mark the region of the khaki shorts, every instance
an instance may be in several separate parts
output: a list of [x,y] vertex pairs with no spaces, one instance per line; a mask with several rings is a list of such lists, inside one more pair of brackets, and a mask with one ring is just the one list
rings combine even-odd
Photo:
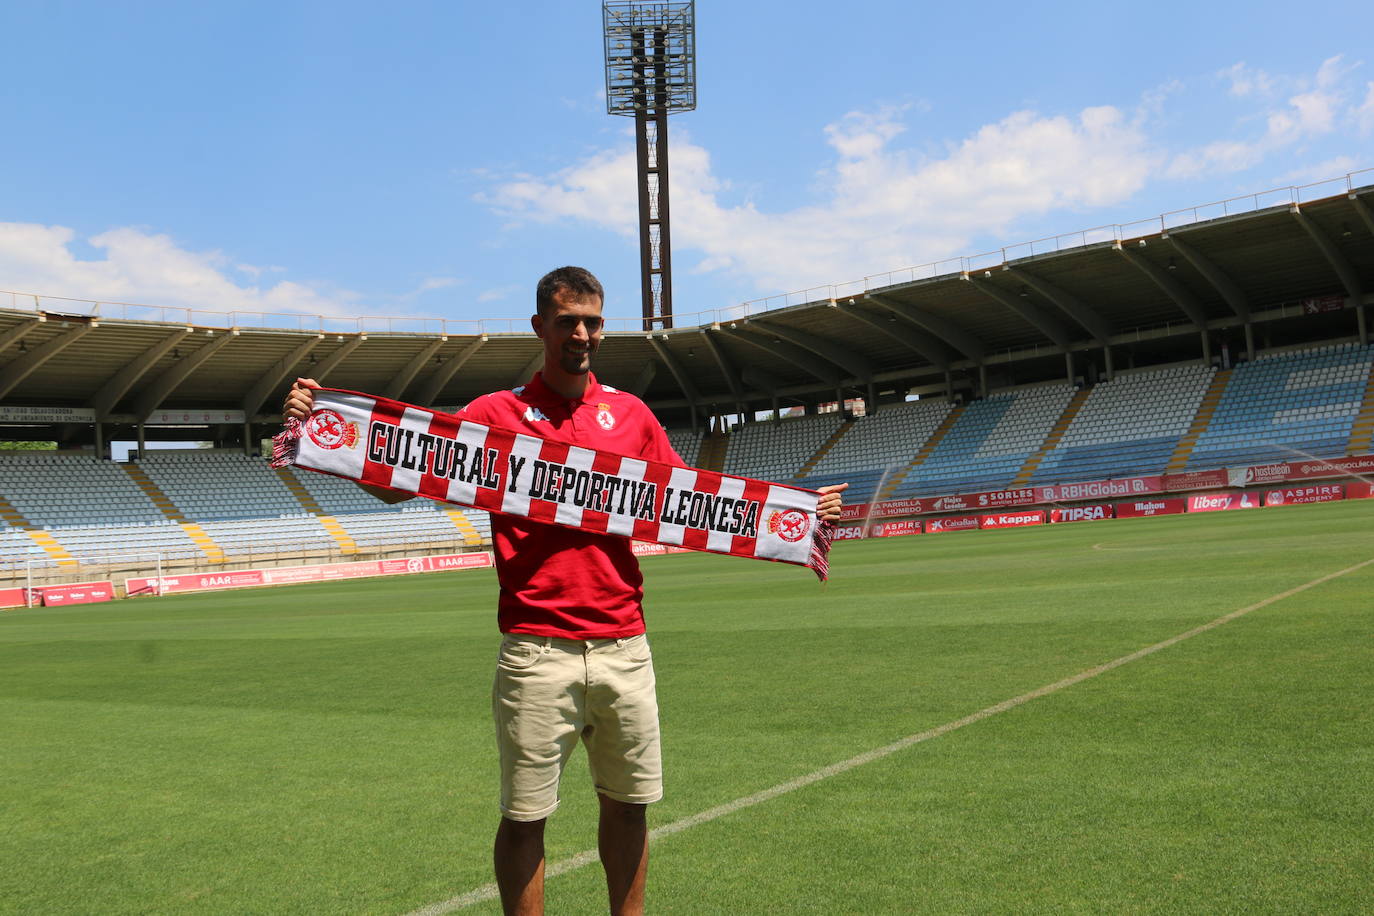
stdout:
[[585,744],[596,791],[612,799],[630,803],[652,803],[662,797],[661,758],[654,672],[649,644],[645,635],[605,640],[575,640],[506,633],[501,645],[493,689],[493,710],[500,760],[502,814],[514,821],[534,821],[549,816],[558,806],[560,776],[579,739]]

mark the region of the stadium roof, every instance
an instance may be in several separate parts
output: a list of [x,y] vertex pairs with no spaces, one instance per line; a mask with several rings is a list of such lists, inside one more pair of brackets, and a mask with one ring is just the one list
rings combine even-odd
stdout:
[[[1211,346],[1227,340],[1234,352],[1267,327],[1304,340],[1364,336],[1363,306],[1374,299],[1374,185],[1355,187],[1348,175],[1339,193],[1304,201],[1305,189],[1289,188],[1123,226],[1111,226],[773,300],[677,318],[680,327],[645,332],[640,318],[610,321],[594,369],[603,382],[641,394],[670,425],[683,425],[710,414],[875,394],[899,401],[908,391],[985,390],[1110,369],[1202,357],[1205,328]],[[296,375],[314,376],[326,384],[443,406],[459,405],[484,392],[521,384],[539,367],[540,343],[519,323],[247,315],[6,295],[0,308],[0,406],[84,407],[109,424],[135,424],[160,409],[233,410],[261,423],[274,423],[282,394]]]

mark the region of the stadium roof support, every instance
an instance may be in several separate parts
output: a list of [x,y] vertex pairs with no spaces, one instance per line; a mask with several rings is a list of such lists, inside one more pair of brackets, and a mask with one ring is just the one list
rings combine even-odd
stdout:
[[981,363],[985,356],[985,349],[981,341],[971,334],[949,321],[885,295],[870,293],[864,298],[872,301],[899,316],[933,334],[976,363]]
[[10,344],[22,339],[29,333],[44,324],[46,320],[45,316],[39,315],[33,318],[25,320],[17,324],[12,328],[0,335],[0,352],[4,351]]
[[440,337],[433,340],[414,356],[389,380],[382,393],[385,397],[399,399],[419,372],[436,354],[446,341],[448,337]]
[[304,341],[291,352],[282,357],[273,364],[268,371],[261,375],[244,397],[241,406],[245,416],[251,420],[259,411],[272,391],[288,378],[300,362],[306,358],[324,336],[317,334]]
[[860,380],[871,380],[874,371],[870,362],[856,352],[819,336],[784,325],[761,321],[755,319],[751,322],[766,332],[781,338],[820,356]]
[[718,341],[714,339],[712,332],[703,331],[701,335],[706,346],[712,353],[725,378],[740,412],[744,413],[745,398],[739,371],[730,360]]
[[331,374],[344,360],[360,347],[366,338],[362,334],[350,338],[339,348],[317,364],[313,369],[315,379],[323,384],[327,376]]
[[649,339],[652,346],[659,358],[667,367],[677,381],[687,400],[694,429],[698,427],[697,412],[697,405],[702,403],[700,395],[690,381],[689,375],[672,354],[662,340],[651,335]]
[[1170,232],[1163,236],[1171,243],[1177,252],[1205,277],[1224,299],[1236,315],[1245,323],[1249,323],[1251,319],[1251,310],[1248,298],[1234,281],[1212,261],[1192,246],[1182,240],[1174,233]]
[[137,395],[133,409],[134,421],[140,425],[157,409],[165,398],[186,378],[208,359],[236,338],[238,330],[224,331],[215,339],[177,361],[160,375]]
[[1007,274],[1034,290],[1048,300],[1082,327],[1104,347],[1108,346],[1113,332],[1111,325],[1099,314],[1066,290],[1020,268],[1003,267]]
[[1363,288],[1357,272],[1353,265],[1319,227],[1303,213],[1297,204],[1290,206],[1290,212],[1320,250],[1335,272],[1337,276],[1356,306],[1362,304]]
[[27,353],[11,361],[0,373],[0,398],[4,397],[20,382],[50,359],[91,331],[96,325],[95,321],[82,323],[63,334],[52,338],[37,346]]
[[417,394],[417,403],[424,405],[433,404],[444,387],[464,364],[480,349],[487,340],[487,336],[481,336],[471,342],[456,354],[452,355],[437,368],[424,383]]
[[99,422],[107,419],[115,406],[141,377],[190,333],[192,328],[186,327],[171,333],[127,363],[118,373],[102,385],[90,404]]
[[645,359],[641,368],[635,379],[630,385],[628,390],[642,399],[657,372],[658,362],[653,359]]
[[1374,233],[1374,213],[1369,206],[1358,194],[1353,192],[1348,195],[1348,198],[1359,215],[1371,233]]
[[760,329],[748,330],[748,324],[745,329],[732,329],[721,333],[727,333],[735,339],[740,340],[794,365],[831,387],[837,387],[841,380],[839,374],[828,368],[822,362],[815,359],[812,352],[802,347],[784,341],[781,335],[771,336],[766,340],[761,338]]
[[933,366],[941,370],[948,370],[950,363],[950,353],[948,348],[935,337],[910,327],[904,322],[899,323],[895,313],[889,312],[889,318],[881,318],[871,312],[856,305],[850,305],[841,309],[842,313],[899,342],[926,360]]
[[1063,351],[1068,351],[1071,344],[1071,338],[1069,330],[1065,324],[1025,298],[1012,294],[987,279],[979,280],[965,274],[961,277],[987,297],[1001,304],[1032,326]]
[[1158,286],[1200,330],[1205,330],[1207,321],[1204,309],[1195,295],[1171,275],[1135,252],[1128,249],[1118,242],[1114,246],[1127,262],[1136,268]]

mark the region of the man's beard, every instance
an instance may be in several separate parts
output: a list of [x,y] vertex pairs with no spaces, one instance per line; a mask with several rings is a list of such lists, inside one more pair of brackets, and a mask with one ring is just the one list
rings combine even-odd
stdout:
[[560,366],[565,373],[576,375],[589,373],[591,358],[593,351],[589,350],[583,353],[563,353],[560,362]]

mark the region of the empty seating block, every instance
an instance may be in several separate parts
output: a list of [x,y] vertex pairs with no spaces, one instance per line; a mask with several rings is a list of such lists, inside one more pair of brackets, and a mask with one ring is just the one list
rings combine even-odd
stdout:
[[679,429],[666,431],[670,444],[688,466],[697,466],[699,458],[702,439],[704,434],[702,430]]
[[952,409],[952,404],[942,399],[930,399],[883,407],[878,413],[856,419],[850,428],[800,483],[814,490],[826,485],[848,482],[850,486],[845,495],[846,503],[870,502],[885,480],[893,474],[904,470]]
[[94,456],[37,452],[0,453],[0,478],[3,482],[5,498],[32,524],[39,527],[86,525],[95,523],[162,522],[165,517],[118,465]]
[[842,417],[836,413],[770,422],[742,424],[732,430],[728,441],[724,467],[726,473],[771,481],[792,481],[798,470],[841,425]]
[[1201,435],[1189,459],[1188,468],[1231,467],[1299,459],[1306,457],[1327,458],[1343,455],[1355,417],[1360,409],[1371,366],[1371,349],[1351,343],[1265,357],[1235,368],[1211,421]]
[[1037,451],[1073,397],[1075,389],[1066,383],[993,394],[969,405],[925,461],[913,469],[892,494],[897,497],[1003,489],[1009,485],[1029,456]]
[[125,524],[59,526],[48,529],[54,538],[75,558],[85,562],[113,562],[138,557],[151,560],[158,553],[165,559],[206,560],[206,554],[189,536],[179,524],[160,517],[157,522]]
[[229,519],[286,517],[305,515],[306,510],[264,460],[239,454],[208,452],[202,455],[150,452],[138,462],[141,469],[190,521],[196,522]]
[[1093,389],[1058,444],[1046,454],[1030,481],[1035,484],[1091,480],[1158,473],[1163,471],[1182,436],[1187,432],[1216,371],[1212,367],[1199,364],[1121,375],[1112,381],[1100,383]]

